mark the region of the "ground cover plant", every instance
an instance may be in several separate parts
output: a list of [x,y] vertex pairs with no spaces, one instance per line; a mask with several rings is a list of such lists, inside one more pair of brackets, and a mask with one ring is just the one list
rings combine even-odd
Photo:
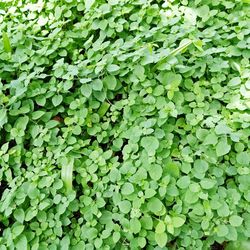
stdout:
[[250,249],[248,241],[250,234],[250,142],[250,65],[250,4],[249,0],[167,0],[71,0],[5,1],[0,1],[0,244],[0,250],[13,249],[50,250],[113,249],[178,249],[182,250],[221,249]]

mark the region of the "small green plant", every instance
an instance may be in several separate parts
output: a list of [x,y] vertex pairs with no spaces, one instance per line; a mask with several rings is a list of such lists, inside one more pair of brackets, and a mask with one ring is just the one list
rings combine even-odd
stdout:
[[250,50],[250,6],[248,0],[122,0],[8,1],[0,1],[0,217],[0,250],[15,249],[39,250],[146,249],[210,250],[219,244],[227,250],[248,250],[250,233],[250,142],[250,69],[249,64]]

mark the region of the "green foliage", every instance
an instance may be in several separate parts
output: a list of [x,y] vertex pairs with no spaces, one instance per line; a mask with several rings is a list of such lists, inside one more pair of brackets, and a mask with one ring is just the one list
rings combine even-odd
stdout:
[[227,250],[249,249],[250,225],[250,172],[249,168],[250,158],[250,71],[249,67],[250,47],[250,0],[120,0],[11,1],[5,0],[0,2],[0,214],[0,250],[13,249],[45,250],[50,249],[74,250],[87,249],[152,249],[209,250],[214,243],[224,244]]

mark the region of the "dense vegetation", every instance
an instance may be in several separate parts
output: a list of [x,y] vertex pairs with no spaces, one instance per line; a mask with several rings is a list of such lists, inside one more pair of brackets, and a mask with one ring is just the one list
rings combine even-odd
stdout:
[[35,250],[60,249],[64,250],[101,249],[155,249],[206,250],[220,246],[231,250],[250,249],[247,241],[250,236],[250,112],[250,9],[249,0],[168,0],[73,0],[5,1],[1,0],[0,5],[0,227],[0,249]]

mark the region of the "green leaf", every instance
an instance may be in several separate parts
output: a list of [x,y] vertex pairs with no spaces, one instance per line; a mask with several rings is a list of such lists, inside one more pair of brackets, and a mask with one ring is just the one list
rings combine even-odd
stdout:
[[31,207],[31,208],[28,209],[25,216],[25,221],[30,221],[36,216],[38,211],[36,210],[38,209],[35,209]]
[[158,234],[160,234],[164,232],[165,232],[166,226],[165,228],[165,223],[163,221],[159,221],[156,227],[155,233],[156,232]]
[[134,68],[134,71],[133,71],[136,76],[141,80],[143,80],[145,76],[145,71],[144,67],[140,65],[136,65]]
[[115,244],[116,243],[119,241],[120,237],[120,232],[114,232],[112,237]]
[[179,168],[177,164],[178,163],[172,162],[170,162],[170,164],[169,162],[165,168],[166,172],[170,175],[176,178],[180,177],[179,176],[179,172],[180,174]]
[[13,229],[12,230],[13,233],[15,237],[19,236],[23,231],[24,229],[24,225],[15,225]]
[[250,161],[250,153],[246,152],[241,152],[236,155],[236,160],[239,164],[243,165],[247,165],[245,166],[249,165]]
[[92,86],[93,90],[97,91],[101,91],[103,88],[103,84],[101,80],[99,79],[97,79],[92,82]]
[[205,5],[202,6],[197,9],[197,15],[202,18],[209,16],[209,10],[210,12],[209,6]]
[[203,143],[206,145],[216,145],[218,142],[218,138],[216,134],[212,132],[208,134],[205,138]]
[[35,120],[36,120],[42,117],[45,113],[44,111],[36,111],[32,113],[32,119]]
[[141,141],[141,144],[144,149],[145,147],[145,149],[149,155],[154,155],[156,150],[157,150],[159,146],[159,142],[157,138],[152,136],[146,136],[148,137],[143,137]]
[[85,85],[81,86],[81,90],[80,88],[82,95],[83,95],[87,98],[89,98],[90,97],[92,93],[92,89],[91,85],[87,84],[83,84]]
[[108,110],[110,106],[110,104],[106,102],[103,102],[98,110],[98,115],[101,117],[103,117],[106,113]]
[[62,95],[55,95],[54,97],[53,95],[52,102],[55,107],[61,104],[63,100],[63,99]]
[[227,226],[225,225],[219,225],[217,228],[217,233],[218,237],[225,237],[227,235],[229,231]]
[[87,13],[91,8],[95,2],[95,0],[85,0],[85,9]]
[[218,157],[228,154],[230,151],[231,147],[227,142],[226,140],[221,140],[216,146],[216,153]]
[[[69,249],[70,243],[70,239],[69,235],[65,235],[67,236],[64,236],[60,242],[60,249],[63,250],[69,250],[70,248]],[[87,234],[88,238],[91,238],[91,234],[90,232],[92,231],[88,230],[86,234]]]
[[194,170],[199,173],[205,173],[208,169],[208,163],[204,160],[200,159],[196,159],[198,160],[195,160],[194,165]]
[[136,218],[132,218],[130,221],[130,231],[135,234],[139,233],[141,229],[141,225],[140,221]]
[[147,230],[151,230],[153,227],[153,221],[151,217],[149,216],[143,216],[141,219],[141,224],[143,228]]
[[155,233],[155,240],[158,245],[158,246],[162,248],[166,246],[168,239],[168,237],[166,233],[165,232],[163,233],[159,233],[161,234]]
[[16,249],[18,249],[27,250],[28,248],[28,244],[26,236],[23,234],[21,234],[15,241],[15,245]]
[[162,175],[163,171],[161,166],[157,164],[153,165],[149,170],[149,174],[152,179],[156,181],[160,179]]
[[170,52],[171,53],[169,54],[174,56],[184,51],[188,46],[192,44],[192,41],[188,39],[185,39],[181,41],[179,46],[175,49]]
[[118,205],[120,209],[121,212],[126,214],[130,212],[131,208],[131,203],[129,201],[125,200],[123,201],[121,201]]
[[130,183],[129,182],[125,183],[122,187],[121,192],[123,195],[129,195],[133,193],[134,191],[134,186]]
[[163,207],[163,203],[157,198],[155,197],[151,197],[153,198],[150,198],[147,204],[147,208],[150,209],[148,210],[155,214],[157,214],[161,211]]
[[116,88],[117,82],[116,78],[114,76],[110,75],[109,75],[103,78],[104,87],[105,85],[106,87],[106,88],[110,90],[114,90]]
[[213,188],[216,184],[216,180],[208,179],[209,178],[205,178],[203,179],[202,179],[200,183],[202,188],[205,189],[209,189]]
[[2,37],[3,41],[4,49],[7,53],[11,53],[12,51],[11,44],[7,33],[3,31],[2,33]]
[[188,176],[184,176],[180,178],[177,182],[177,186],[182,189],[184,189],[188,188],[188,187],[190,184],[190,177]]
[[150,189],[146,189],[145,192],[145,198],[149,198],[153,197],[156,193],[156,191],[152,189],[148,188]]
[[64,184],[66,188],[67,193],[68,192],[72,190],[72,186],[73,172],[74,162],[74,158],[70,157],[67,157],[63,158],[62,162],[61,177]]
[[241,84],[241,78],[239,77],[235,77],[231,79],[228,84],[229,87],[234,87]]
[[[182,80],[182,76],[180,74],[176,74],[172,72],[168,72],[164,73],[160,73],[158,77],[159,81],[164,85],[169,86],[167,87],[178,87],[180,84]],[[169,89],[171,88],[167,88]]]
[[[225,250],[249,250],[250,248],[250,241],[239,240],[241,241],[231,242],[230,242],[226,245]],[[250,4],[250,1],[249,2]]]
[[172,217],[172,223],[175,228],[179,228],[180,227],[185,223],[185,219],[181,217]]
[[7,114],[7,110],[5,109],[0,109],[0,128],[2,128],[4,124],[6,124],[8,120]]
[[215,128],[215,132],[217,135],[226,134],[230,134],[232,130],[224,123],[219,123]]
[[119,66],[114,64],[111,64],[107,66],[108,73],[109,72],[111,73],[117,71],[121,68]]
[[23,117],[19,117],[15,123],[15,128],[19,130],[25,131],[26,128],[29,120],[29,117],[27,116],[21,116]]
[[61,78],[64,74],[64,69],[61,67],[57,67],[59,68],[56,68],[54,72],[54,76],[57,78]]
[[241,226],[241,225],[243,221],[243,220],[240,216],[236,215],[232,215],[231,217],[230,215],[229,222],[233,227],[237,227]]

